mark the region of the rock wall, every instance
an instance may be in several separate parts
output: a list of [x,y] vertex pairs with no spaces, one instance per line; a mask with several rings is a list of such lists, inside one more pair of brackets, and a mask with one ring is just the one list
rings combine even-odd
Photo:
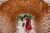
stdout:
[[39,22],[41,23],[38,23],[38,33],[50,33],[48,31],[50,27],[49,23],[50,25],[50,18],[49,20],[50,13],[49,13],[45,15],[44,15],[40,21]]
[[9,20],[12,19],[8,17],[7,14],[2,13],[0,12],[1,13],[0,16],[0,29],[1,29],[0,33],[14,33],[16,29],[16,24],[14,20],[13,21]]

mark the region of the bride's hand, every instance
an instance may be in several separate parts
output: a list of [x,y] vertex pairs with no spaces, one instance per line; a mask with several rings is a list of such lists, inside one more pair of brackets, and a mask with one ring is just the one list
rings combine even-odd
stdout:
[[25,31],[27,31],[26,29]]

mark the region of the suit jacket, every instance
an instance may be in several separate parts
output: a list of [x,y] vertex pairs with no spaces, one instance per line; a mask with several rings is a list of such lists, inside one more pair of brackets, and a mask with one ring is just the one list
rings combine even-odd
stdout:
[[26,30],[28,30],[28,31],[32,29],[31,25],[31,21],[28,17],[26,23]]

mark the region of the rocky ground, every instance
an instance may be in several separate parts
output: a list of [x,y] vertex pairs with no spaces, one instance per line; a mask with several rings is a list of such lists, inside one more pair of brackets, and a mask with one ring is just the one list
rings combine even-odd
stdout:
[[[32,30],[28,33],[37,33],[33,30]],[[14,33],[18,33],[19,30],[18,30]],[[27,33],[27,32],[26,31],[26,33]]]

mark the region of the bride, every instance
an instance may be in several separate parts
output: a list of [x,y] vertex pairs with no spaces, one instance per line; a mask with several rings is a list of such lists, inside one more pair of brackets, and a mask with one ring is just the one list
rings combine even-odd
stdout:
[[25,19],[24,18],[20,19],[22,20],[21,26],[18,33],[25,33],[26,29],[25,28],[25,21],[24,23]]

